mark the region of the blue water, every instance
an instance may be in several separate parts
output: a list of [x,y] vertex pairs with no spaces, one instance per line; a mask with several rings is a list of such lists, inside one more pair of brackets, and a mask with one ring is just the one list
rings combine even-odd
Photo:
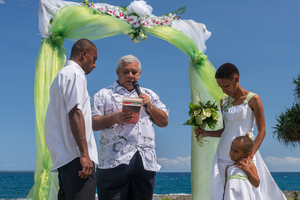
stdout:
[[[0,171],[0,199],[22,199],[26,198],[31,188],[34,183],[34,172],[6,172]],[[191,194],[191,190],[190,173],[168,173],[160,172],[157,173],[155,189],[153,194]],[[281,190],[296,191],[300,191],[300,172],[273,172],[272,175]]]

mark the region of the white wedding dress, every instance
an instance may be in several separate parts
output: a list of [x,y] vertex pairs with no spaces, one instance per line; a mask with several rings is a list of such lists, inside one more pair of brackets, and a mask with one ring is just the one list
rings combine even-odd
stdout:
[[[225,128],[221,136],[219,144],[214,159],[212,168],[211,177],[210,190],[211,200],[221,200],[223,197],[225,181],[225,171],[226,167],[233,164],[230,158],[229,153],[232,141],[236,137],[247,134],[253,135],[255,117],[253,112],[248,103],[255,94],[250,92],[247,96],[243,104],[235,106],[226,105],[226,102],[223,106],[223,117]],[[271,200],[286,200],[284,195],[277,185],[266,166],[258,150],[253,159],[257,169],[260,180],[260,185],[257,189],[256,194],[256,199]]]

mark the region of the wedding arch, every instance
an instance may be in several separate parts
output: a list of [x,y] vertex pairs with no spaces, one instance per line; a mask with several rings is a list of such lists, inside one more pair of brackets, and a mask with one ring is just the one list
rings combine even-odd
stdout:
[[[203,53],[206,49],[205,42],[210,36],[210,32],[206,30],[205,25],[191,20],[182,20],[178,18],[173,14],[158,17],[152,14],[152,8],[146,2],[141,0],[133,1],[127,8],[123,8],[102,3],[90,3],[86,0],[82,3],[70,2],[58,0],[40,0],[39,7],[39,27],[42,38],[40,47],[36,62],[35,76],[34,95],[36,126],[36,141],[37,145],[36,166],[34,177],[34,184],[26,199],[57,199],[58,185],[58,180],[57,173],[51,172],[52,162],[45,142],[44,131],[44,124],[46,112],[49,101],[49,91],[51,83],[58,72],[64,65],[66,58],[66,52],[63,46],[64,40],[75,41],[81,38],[86,38],[92,40],[100,39],[121,34],[129,35],[133,42],[146,39],[147,35],[151,35],[167,41],[179,49],[189,57],[189,66],[188,70],[189,74],[191,94],[191,102],[196,103],[197,101],[198,91],[200,91],[201,99],[215,101],[218,105],[223,94],[221,90],[214,79],[215,69]],[[211,167],[213,158],[218,143],[218,139],[208,138],[204,145],[200,147],[197,143],[192,128],[191,139],[191,172],[192,194],[192,199],[210,199],[209,188]],[[216,128],[220,128],[222,123],[218,123]],[[220,117],[219,122],[223,122]]]

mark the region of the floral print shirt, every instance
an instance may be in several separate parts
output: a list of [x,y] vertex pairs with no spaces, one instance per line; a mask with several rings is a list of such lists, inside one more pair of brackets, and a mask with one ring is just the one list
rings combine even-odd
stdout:
[[[146,112],[145,108],[143,106],[142,108],[139,121],[135,124],[123,123],[125,124],[116,124],[101,131],[100,135],[99,156],[99,163],[98,167],[102,169],[114,168],[122,164],[128,164],[135,153],[138,151],[142,157],[144,169],[151,171],[159,171],[160,167],[156,162],[155,143],[155,133],[152,120]],[[92,102],[92,116],[99,115],[110,115],[122,109],[122,101],[123,97],[139,97],[134,89],[131,93],[116,82],[112,86],[102,89],[94,95]],[[153,92],[152,90],[140,87],[141,92],[149,96],[152,104],[157,108],[164,111],[168,114],[170,112],[167,108],[159,99],[158,95]]]

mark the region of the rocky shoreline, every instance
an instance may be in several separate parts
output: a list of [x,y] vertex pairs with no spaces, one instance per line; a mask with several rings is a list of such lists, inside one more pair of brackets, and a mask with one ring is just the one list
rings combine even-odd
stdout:
[[[191,195],[154,195],[153,198],[153,200],[160,200],[164,199],[169,198],[169,200],[190,200],[192,199]],[[293,200],[294,194],[294,192],[297,192],[299,197],[300,197],[300,191],[283,191],[284,195],[286,196],[288,200],[290,199]]]

